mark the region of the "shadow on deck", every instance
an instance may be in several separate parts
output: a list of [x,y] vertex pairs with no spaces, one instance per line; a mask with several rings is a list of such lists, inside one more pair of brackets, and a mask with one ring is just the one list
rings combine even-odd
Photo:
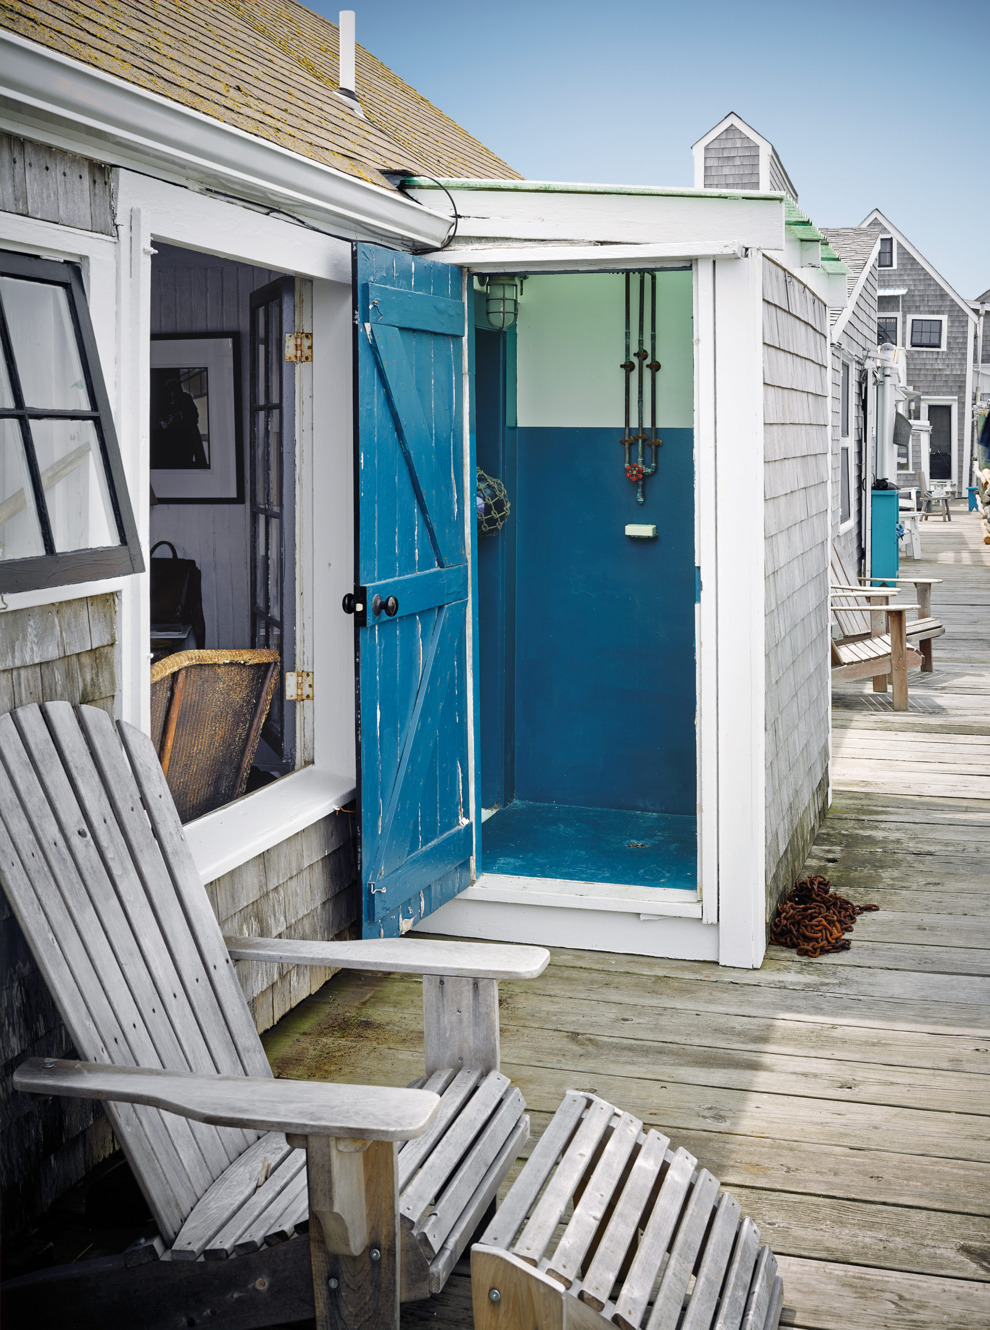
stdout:
[[[922,530],[926,561],[908,566],[920,575],[946,577],[932,599],[948,631],[935,645],[935,674],[911,674],[911,707],[903,714],[858,684],[835,696],[835,801],[806,867],[829,875],[839,892],[882,909],[858,920],[852,951],[812,961],[772,947],[760,972],[723,970],[708,964],[558,950],[541,979],[502,986],[502,1066],[524,1090],[538,1135],[568,1088],[593,1089],[686,1146],[731,1189],[778,1254],[785,1283],[784,1323],[813,1330],[971,1330],[990,1325],[990,910],[986,844],[990,821],[990,548],[980,543],[976,522],[956,505],[951,526],[928,522]],[[277,1074],[397,1084],[421,1071],[421,1002],[418,981],[397,976],[339,975],[271,1032],[266,1043]],[[402,1323],[465,1330],[472,1325],[468,1279],[462,1269],[436,1301],[404,1308]]]

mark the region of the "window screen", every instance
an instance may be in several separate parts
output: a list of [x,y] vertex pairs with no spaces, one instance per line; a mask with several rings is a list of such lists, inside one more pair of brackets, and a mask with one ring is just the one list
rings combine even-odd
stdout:
[[896,316],[879,316],[877,320],[877,339],[878,345],[889,344],[897,344],[898,321]]
[[880,247],[878,255],[878,268],[892,268],[894,260],[893,257],[893,237],[882,237],[880,243]]
[[843,362],[841,368],[841,393],[840,416],[840,435],[843,439],[850,436],[850,402],[851,368],[848,362]]
[[141,571],[142,561],[80,274],[76,265],[0,251],[0,590],[21,591]]

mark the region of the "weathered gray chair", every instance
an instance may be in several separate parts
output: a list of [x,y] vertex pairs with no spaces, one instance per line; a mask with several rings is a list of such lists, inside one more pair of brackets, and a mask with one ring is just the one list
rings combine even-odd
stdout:
[[855,589],[857,585],[869,587],[881,603],[879,609],[873,609],[872,616],[864,610],[862,603],[856,606],[855,597],[834,595],[833,612],[844,642],[852,642],[859,638],[882,635],[884,628],[878,620],[884,607],[882,593],[885,588],[914,587],[916,603],[904,607],[915,613],[915,617],[903,620],[906,645],[920,651],[922,672],[933,672],[932,641],[945,633],[943,623],[931,613],[932,586],[941,585],[942,579],[909,577],[899,578],[852,578],[838,550],[833,546],[831,557],[831,573],[834,591],[842,587]]
[[[399,1302],[438,1292],[487,1209],[529,1130],[522,1097],[499,1070],[497,980],[537,976],[550,958],[544,948],[414,940],[329,943],[223,939],[195,868],[153,745],[141,732],[93,708],[50,702],[0,717],[0,879],[83,1062],[30,1059],[15,1071],[15,1087],[34,1094],[103,1098],[113,1128],[148,1201],[161,1237],[115,1259],[79,1264],[10,1282],[4,1289],[5,1326],[164,1327],[202,1325],[243,1329],[316,1316],[318,1327],[397,1326]],[[232,959],[424,973],[426,1075],[419,1090],[274,1080],[233,968]]]
[[684,1149],[671,1150],[669,1139],[590,1092],[569,1092],[482,1237],[472,1249],[472,1289],[475,1330],[695,1330],[777,1330],[782,1308],[783,1287],[773,1255],[731,1194],[719,1191],[719,1182]]

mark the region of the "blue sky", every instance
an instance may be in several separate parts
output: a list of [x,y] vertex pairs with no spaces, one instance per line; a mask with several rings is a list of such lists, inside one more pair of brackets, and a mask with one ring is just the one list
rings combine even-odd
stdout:
[[[990,0],[899,0],[889,3],[842,0],[829,4],[703,0],[675,5],[642,1],[593,5],[586,0],[506,0],[498,5],[432,0],[355,0],[357,40],[528,178],[671,185],[692,183],[691,144],[732,109],[773,142],[798,191],[801,205],[818,225],[853,225],[878,206],[966,298],[990,288]],[[335,21],[341,4],[310,0],[310,5]]]

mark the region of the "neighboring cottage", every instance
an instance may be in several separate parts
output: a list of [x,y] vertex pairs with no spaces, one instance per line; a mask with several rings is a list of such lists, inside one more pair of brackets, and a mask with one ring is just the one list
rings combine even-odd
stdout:
[[857,228],[826,228],[827,239],[849,269],[847,302],[830,310],[832,350],[832,465],[831,534],[847,568],[859,569],[864,566],[868,528],[866,497],[870,491],[872,476],[870,450],[874,440],[875,420],[874,370],[877,347],[877,313],[878,261],[882,246],[881,238]]
[[[1,709],[43,698],[96,703],[152,733],[150,649],[170,636],[153,620],[149,564],[158,541],[199,568],[206,647],[277,651],[279,680],[256,760],[253,792],[186,824],[186,837],[223,926],[273,936],[399,935],[416,928],[759,967],[769,916],[809,848],[828,795],[829,308],[845,302],[847,268],[803,212],[771,146],[756,138],[755,181],[719,183],[719,150],[698,149],[709,183],[692,189],[530,184],[329,24],[290,0],[226,0],[189,25],[188,5],[126,0],[105,15],[71,0],[8,6],[0,45],[7,86],[0,168],[0,285],[12,439],[0,472]],[[107,1128],[59,1105],[14,1102],[4,1140],[8,1223],[22,1223],[110,1147]],[[56,1014],[11,918],[5,918],[5,1071],[27,1053],[67,1052]],[[322,978],[293,968],[237,964],[260,1029],[272,1024]]]
[[974,354],[977,316],[970,304],[961,297],[922,254],[878,209],[874,209],[858,226],[879,239],[877,314],[878,341],[896,346],[908,385],[916,395],[909,404],[909,414],[930,423],[929,454],[922,464],[930,480],[949,481],[958,493],[971,483],[971,460],[973,453]]

